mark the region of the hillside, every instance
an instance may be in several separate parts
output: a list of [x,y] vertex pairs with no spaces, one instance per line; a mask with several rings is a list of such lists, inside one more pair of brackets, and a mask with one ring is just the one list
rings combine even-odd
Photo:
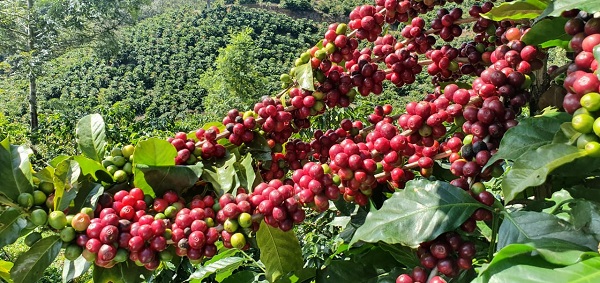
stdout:
[[[108,138],[116,142],[153,132],[181,130],[190,130],[202,123],[202,99],[208,92],[199,85],[202,74],[214,68],[219,50],[227,46],[233,36],[249,28],[253,48],[242,53],[247,59],[247,64],[251,65],[265,77],[266,86],[253,99],[270,94],[279,89],[279,74],[287,71],[298,54],[318,41],[320,32],[319,24],[310,20],[294,19],[278,13],[238,6],[215,7],[205,11],[173,11],[142,20],[135,26],[122,30],[118,44],[118,52],[109,56],[99,56],[110,52],[94,52],[88,48],[73,50],[46,66],[44,74],[39,80],[40,118],[42,128],[36,137],[39,144],[61,144],[57,153],[72,151],[72,136],[75,120],[88,113],[100,112],[111,126]],[[27,102],[18,97],[27,87],[21,81],[8,77],[0,83],[2,100],[9,102],[1,110],[5,118],[4,126],[0,118],[0,126],[8,128],[7,122],[26,124]]]

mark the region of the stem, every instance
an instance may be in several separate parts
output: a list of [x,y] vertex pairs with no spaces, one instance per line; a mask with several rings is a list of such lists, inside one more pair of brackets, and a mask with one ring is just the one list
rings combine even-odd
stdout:
[[252,262],[253,262],[254,265],[263,271],[263,273],[266,273],[266,271],[264,267],[260,264],[253,258],[251,257],[246,253],[242,250],[239,250],[244,256]]
[[432,279],[434,277],[438,275],[438,270],[437,266],[433,268],[427,280],[426,281],[426,282],[430,282]]
[[276,94],[276,98],[278,98],[278,99],[282,96],[288,91],[292,88],[298,85],[296,81],[293,82],[293,83],[289,85],[289,86],[278,93]]
[[562,208],[565,204],[572,203],[578,201],[575,199],[569,199],[561,202],[550,212],[550,214],[555,215],[561,212],[562,212]]
[[571,63],[567,64],[566,64],[558,68],[553,72],[550,75],[549,73],[549,77],[551,80],[557,77],[561,74],[565,72],[570,64]]
[[491,239],[489,248],[488,253],[488,258],[490,262],[493,257],[496,247],[496,240],[499,228],[499,217],[500,216],[495,213],[493,213],[492,228]]

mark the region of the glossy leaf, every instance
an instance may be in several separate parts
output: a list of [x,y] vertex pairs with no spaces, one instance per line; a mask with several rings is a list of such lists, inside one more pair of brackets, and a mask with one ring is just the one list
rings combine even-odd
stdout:
[[73,211],[80,211],[84,207],[90,207],[95,208],[97,199],[104,191],[104,187],[100,184],[92,182],[86,179],[84,179],[80,184],[80,185],[75,198],[73,200]]
[[29,250],[19,256],[15,262],[13,267],[10,272],[12,280],[16,283],[26,283],[35,282],[42,277],[45,269],[48,268],[58,255],[63,243],[59,236],[54,235],[41,239],[34,244],[33,244]]
[[543,18],[549,16],[557,17],[561,15],[562,12],[570,10],[576,9],[587,12],[591,14],[600,11],[600,6],[597,1],[583,0],[562,0],[558,1],[551,1],[543,12],[538,18]]
[[586,155],[585,151],[569,145],[563,144],[549,144],[533,150],[528,151],[516,159],[511,169],[503,180],[502,185],[502,190],[506,202],[513,200],[519,193],[530,187],[541,185],[545,182],[548,175],[554,170],[559,167],[567,164]]
[[502,261],[496,266],[489,268],[490,272],[484,274],[472,282],[478,283],[482,282],[491,283],[518,282],[526,283],[533,282],[537,283],[548,282],[596,282],[600,281],[600,257],[595,257],[564,267],[549,266],[537,257],[519,256],[513,261]]
[[236,273],[226,278],[222,281],[220,282],[225,283],[254,283],[257,277],[257,274],[249,270],[244,270],[242,271],[236,272]]
[[202,174],[202,179],[210,183],[219,196],[231,191],[236,188],[239,183],[239,181],[235,171],[235,167],[234,165],[237,161],[237,159],[233,153],[222,165],[216,165],[212,166],[205,164],[204,170]]
[[533,25],[529,31],[522,37],[522,40],[529,45],[540,45],[540,47],[545,48],[557,46],[563,46],[569,42],[572,37],[564,31],[564,26],[568,19],[561,17],[551,18],[542,20]]
[[76,161],[68,159],[62,162],[55,168],[54,179],[55,194],[54,203],[54,210],[64,210],[69,206],[71,201],[76,197],[78,189],[80,185],[78,180],[81,175],[81,169]]
[[509,20],[533,19],[539,16],[542,12],[546,8],[547,4],[541,1],[537,0],[520,0],[513,2],[506,2],[496,6],[491,10],[487,13],[480,15],[483,17],[494,21]]
[[423,242],[431,240],[443,233],[457,228],[470,217],[475,210],[484,206],[472,198],[468,193],[461,189],[444,182],[420,179],[408,182],[404,190],[394,193],[383,205],[379,210],[368,214],[364,225],[358,228],[350,244],[360,241],[375,243],[381,241],[391,244],[399,243],[406,246],[415,247]]
[[369,282],[369,279],[377,277],[377,272],[373,266],[369,266],[364,263],[344,260],[333,260],[323,269],[318,271],[316,281],[317,283],[336,282],[353,282],[358,283]]
[[562,265],[571,265],[591,257],[598,256],[598,254],[591,251],[588,248],[580,246],[568,241],[557,239],[545,238],[547,239],[538,239],[521,244],[511,244],[501,249],[494,257],[489,266],[492,266],[498,262],[518,255],[534,253],[540,255],[545,260],[553,264]]
[[81,155],[73,156],[73,159],[78,162],[81,169],[82,175],[91,175],[95,180],[103,181],[108,183],[112,183],[113,181],[112,177],[99,161],[96,161]]
[[[220,130],[218,131],[221,132],[225,130],[225,125],[222,124],[224,123],[218,122],[208,122],[202,126],[202,129],[207,130],[212,127],[216,127]],[[195,138],[195,133],[194,136]],[[189,135],[188,136],[189,138]]]
[[268,161],[272,159],[271,150],[267,143],[266,139],[261,135],[255,133],[254,135],[254,139],[248,144],[247,145],[252,156],[255,160],[264,161]]
[[257,243],[260,250],[260,260],[264,263],[266,270],[266,277],[271,283],[284,274],[298,270],[303,267],[303,258],[299,242],[293,231],[284,232],[278,228],[274,228],[262,222],[256,236]]
[[12,283],[13,282],[11,278],[10,277],[10,271],[14,264],[11,262],[0,260],[0,278],[8,283]]
[[136,163],[134,169],[134,185],[143,190],[145,194],[153,195],[160,195],[168,190],[174,190],[180,192],[193,186],[199,179],[203,172],[203,163],[198,163],[194,165],[184,166],[180,165],[174,166],[149,166],[145,164]]
[[10,199],[16,202],[16,201],[20,193],[33,193],[33,170],[29,159],[29,155],[33,154],[32,150],[23,146],[10,145],[7,137],[6,139],[0,142],[0,178],[1,182],[0,187],[0,193],[4,194]]
[[63,267],[62,278],[63,282],[69,282],[74,279],[79,277],[87,272],[92,265],[92,262],[88,262],[86,259],[80,256],[73,261],[65,259]]
[[570,212],[573,225],[578,229],[582,229],[588,233],[593,235],[597,240],[600,240],[600,207],[595,203],[589,201],[581,200],[577,200],[572,208],[571,208]]
[[562,123],[571,120],[568,114],[564,113],[551,117],[547,116],[533,117],[521,120],[517,126],[510,129],[506,132],[501,141],[498,152],[490,158],[485,167],[489,166],[502,159],[515,160],[520,156],[529,151],[535,149],[552,142],[555,134],[559,129]]
[[254,170],[252,162],[253,160],[251,154],[247,154],[240,162],[233,163],[236,170],[236,174],[240,183],[239,186],[240,186],[248,190],[252,189],[256,178],[256,173]]
[[101,115],[97,114],[90,114],[80,119],[77,124],[76,133],[76,140],[79,147],[83,154],[92,160],[101,161],[105,154],[106,150],[106,144],[105,124]]
[[411,248],[397,244],[393,244],[393,245],[382,242],[378,244],[382,249],[388,252],[393,256],[395,260],[402,264],[406,266],[417,266],[421,263],[415,252]]
[[298,83],[301,88],[307,90],[312,91],[316,90],[314,88],[314,82],[312,65],[309,61],[308,63],[295,67],[295,76]]
[[519,211],[510,213],[504,213],[504,219],[499,229],[498,237],[497,250],[500,250],[508,245],[516,243],[523,243],[538,239],[558,239],[568,241],[578,245],[586,247],[593,250],[597,249],[598,243],[590,234],[586,234],[582,230],[578,230],[571,224],[551,214],[545,213],[526,211]]
[[93,282],[110,283],[142,283],[148,281],[144,278],[148,278],[152,272],[142,267],[135,265],[132,261],[127,261],[122,263],[117,264],[111,268],[103,268],[98,266],[94,266],[93,273]]
[[175,157],[177,156],[177,152],[175,148],[172,144],[165,140],[156,138],[151,138],[140,142],[136,145],[135,150],[133,156],[135,164],[143,164],[149,166],[175,166]]
[[219,260],[203,266],[199,266],[197,270],[190,275],[189,279],[193,282],[200,282],[204,279],[211,275],[216,273],[221,279],[216,281],[221,281],[226,277],[232,274],[233,271],[238,268],[244,263],[245,259],[241,257],[226,257]]
[[589,187],[581,185],[577,185],[566,189],[570,194],[573,198],[579,198],[593,201],[598,202],[600,202],[600,188],[599,188],[595,186],[593,187]]
[[23,216],[20,211],[14,208],[9,208],[0,213],[0,248],[14,243],[19,237],[20,233],[27,225],[27,220]]

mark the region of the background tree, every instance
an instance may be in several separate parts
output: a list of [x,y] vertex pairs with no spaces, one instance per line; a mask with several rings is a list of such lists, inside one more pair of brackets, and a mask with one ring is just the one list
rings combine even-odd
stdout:
[[263,95],[269,94],[266,88],[267,81],[255,63],[260,51],[251,36],[252,31],[251,27],[246,29],[238,33],[232,35],[230,42],[227,46],[219,50],[219,55],[216,60],[215,69],[205,72],[199,81],[200,85],[208,91],[207,95],[203,100],[203,107],[206,113],[213,119],[224,116],[228,110],[233,108],[242,109],[248,108],[252,102]]
[[75,1],[57,0],[53,1],[17,0],[9,0],[0,2],[0,54],[9,60],[13,75],[26,76],[29,82],[29,88],[28,95],[31,131],[35,131],[38,127],[37,108],[37,78],[43,71],[44,63],[66,52],[68,48],[82,45],[96,39],[102,39],[98,42],[112,42],[112,35],[118,26],[135,18],[141,6],[149,1],[145,0],[119,1],[116,0],[100,1],[87,0]]

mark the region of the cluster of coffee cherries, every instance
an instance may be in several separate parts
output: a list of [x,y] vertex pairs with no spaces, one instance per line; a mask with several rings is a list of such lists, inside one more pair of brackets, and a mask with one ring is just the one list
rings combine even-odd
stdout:
[[[65,250],[65,257],[71,261],[80,256],[100,267],[110,268],[116,264],[129,260],[150,270],[155,270],[162,261],[170,261],[175,256],[186,256],[195,263],[205,257],[209,258],[215,255],[217,251],[215,243],[219,238],[219,232],[213,220],[216,216],[213,209],[214,199],[210,196],[197,196],[188,204],[173,191],[168,191],[161,197],[153,200],[138,188],[133,188],[129,191],[118,191],[113,195],[106,193],[100,196],[95,211],[90,208],[84,208],[78,213],[64,217],[64,222],[53,216],[51,223],[53,228],[59,224],[74,231],[73,237],[62,239],[68,244]],[[53,213],[63,213],[57,210]]]
[[296,199],[294,186],[289,182],[283,183],[281,180],[275,179],[267,183],[261,183],[257,185],[252,193],[248,195],[250,204],[254,215],[262,215],[266,224],[280,229],[284,231],[288,231],[292,229],[294,224],[300,224],[305,218],[305,213],[300,202]]
[[111,174],[116,183],[121,183],[127,181],[129,177],[133,175],[133,170],[132,163],[133,159],[134,145],[126,145],[122,147],[116,147],[111,150],[110,155],[104,157],[102,161],[102,165],[106,170],[109,174]]
[[254,231],[258,230],[258,222],[253,221],[252,215],[253,211],[252,209],[251,198],[244,190],[239,188],[235,197],[229,193],[224,194],[219,200],[219,207],[222,208],[218,211],[216,216],[217,222],[223,226],[223,230],[221,232],[221,236],[224,246],[228,248],[247,249],[249,248],[249,244],[246,239],[246,235],[249,234],[250,230]]
[[167,141],[173,145],[177,151],[177,155],[175,158],[175,165],[191,165],[197,163],[200,159],[220,158],[225,156],[226,150],[224,146],[217,143],[217,136],[220,132],[217,126],[212,126],[208,129],[198,129],[195,133],[195,138],[189,138],[187,133],[183,132],[176,133],[174,137],[167,138]]
[[255,104],[253,110],[262,119],[260,125],[261,129],[265,132],[267,138],[272,139],[277,143],[284,143],[292,134],[295,128],[291,126],[292,121],[294,117],[291,112],[286,111],[280,100],[276,100],[270,97],[266,97],[260,102]]
[[424,54],[427,50],[431,49],[431,46],[436,42],[434,37],[426,34],[425,25],[425,20],[420,17],[416,17],[411,20],[411,23],[405,26],[401,31],[401,35],[408,40],[405,47],[408,51],[412,52],[416,52],[420,54]]
[[348,28],[346,24],[330,24],[324,37],[323,44],[324,48],[320,49],[314,50],[313,57],[317,59],[314,62],[313,68],[318,67],[322,61],[316,61],[319,60],[323,60],[327,57],[331,63],[338,63],[351,60],[353,56],[353,52],[358,48],[358,41],[356,38],[348,37],[346,33]]
[[323,165],[312,162],[308,162],[300,169],[295,170],[292,176],[292,179],[294,183],[294,191],[297,196],[300,203],[311,207],[316,211],[323,212],[329,208],[329,200],[337,200],[340,195],[340,189],[338,188],[339,180],[336,182],[330,173],[331,171],[327,164],[323,164]]
[[455,8],[449,11],[444,8],[437,11],[436,17],[431,24],[431,29],[440,30],[436,32],[440,37],[443,41],[449,42],[462,34],[462,28],[458,25],[454,23],[462,17],[463,11],[459,8]]
[[466,270],[472,268],[472,261],[475,255],[476,250],[474,243],[465,240],[458,234],[454,232],[448,232],[439,236],[434,240],[421,244],[417,250],[417,255],[420,259],[421,265],[414,268],[410,274],[401,274],[395,282],[399,283],[426,282],[446,282],[442,277],[436,276],[429,281],[427,281],[430,272],[435,268],[443,275],[450,278],[457,276],[460,270]]
[[353,30],[356,30],[356,36],[360,41],[365,39],[370,42],[374,42],[381,33],[382,31],[382,26],[385,20],[384,15],[377,12],[376,7],[371,5],[365,5],[361,6],[357,6],[349,15],[350,20],[348,24],[348,27]]
[[[263,180],[268,181],[276,179],[282,179],[288,171],[288,170],[293,163],[286,162],[286,156],[288,156],[288,153],[285,155],[279,152],[275,152],[271,154],[271,160],[262,161],[258,162],[261,176]],[[289,154],[291,155],[294,153],[290,152]],[[296,162],[300,162],[297,159]]]
[[432,63],[428,65],[427,70],[428,74],[434,76],[440,74],[442,78],[450,78],[454,72],[459,71],[459,64],[453,60],[457,58],[459,54],[459,50],[448,45],[444,45],[441,49],[430,50],[426,53],[427,57],[431,59]]
[[590,18],[590,16],[573,10],[568,16],[576,15],[565,24],[565,32],[574,36],[569,43],[574,52],[574,58],[573,63],[568,66],[567,73],[563,86],[568,92],[563,101],[563,107],[569,113],[574,114],[571,123],[574,129],[580,134],[576,141],[577,148],[585,149],[589,156],[600,157],[600,117],[597,113],[600,108],[600,81],[597,76],[598,62],[593,55],[594,48],[600,45],[600,18]]
[[237,109],[233,109],[228,112],[226,117],[223,120],[223,125],[225,125],[226,129],[229,133],[228,139],[230,143],[239,146],[243,143],[249,143],[253,141],[255,133],[253,130],[256,128],[257,124],[256,120],[252,112],[240,113]]
[[293,116],[299,119],[305,119],[311,116],[315,116],[324,112],[326,106],[323,100],[325,99],[325,93],[318,91],[311,92],[313,91],[302,90],[301,88],[292,88],[289,92],[290,101],[291,105],[295,108],[292,112]]

